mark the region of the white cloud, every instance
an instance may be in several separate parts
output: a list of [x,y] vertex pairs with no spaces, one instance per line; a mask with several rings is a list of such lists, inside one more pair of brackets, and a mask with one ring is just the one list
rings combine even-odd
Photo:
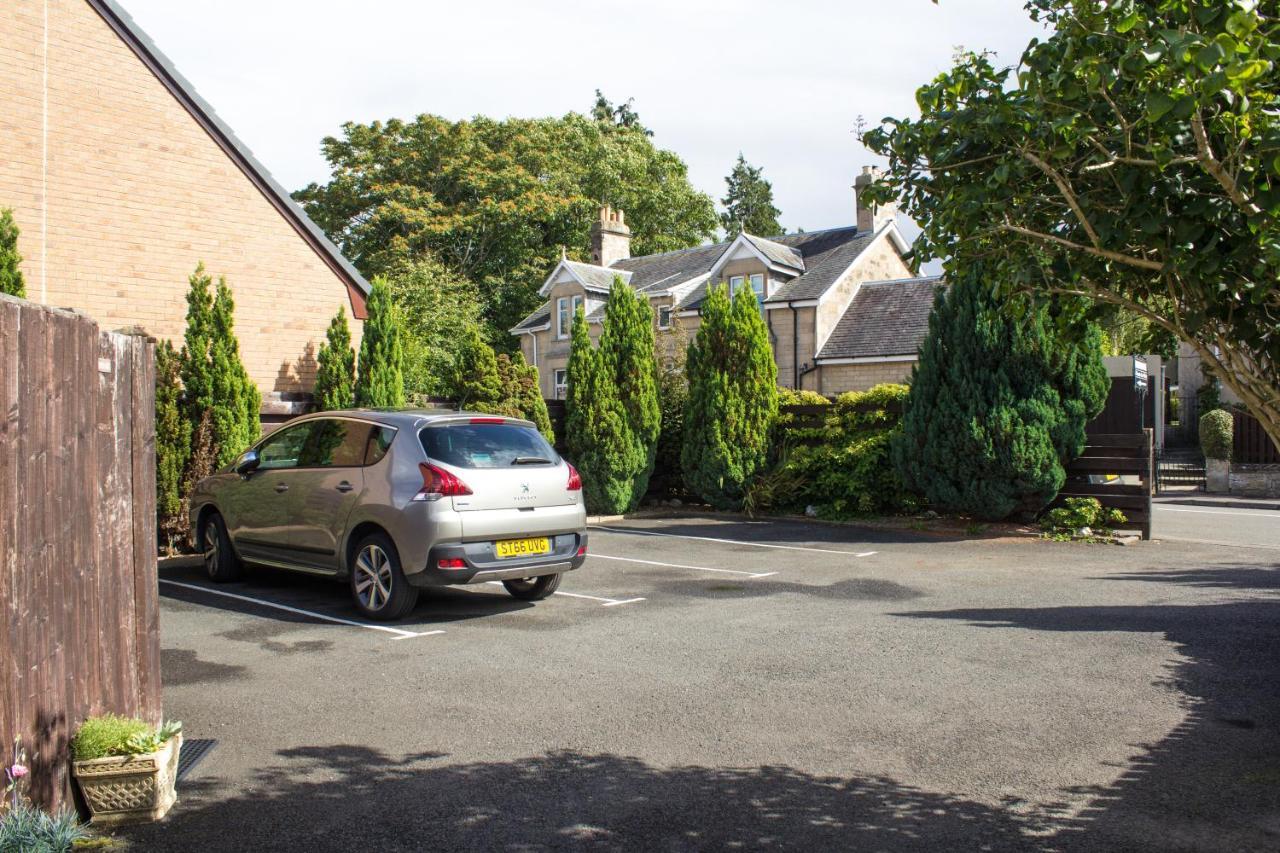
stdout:
[[660,145],[674,150],[688,162],[694,184],[717,199],[739,150],[772,181],[785,226],[814,230],[853,221],[851,183],[860,166],[872,160],[852,135],[856,118],[911,114],[916,86],[946,68],[956,46],[992,49],[1012,63],[1035,31],[1018,0],[842,0],[739,0],[650,0],[644,4],[582,0],[428,0],[223,0],[195,5],[165,0],[121,0],[126,9],[283,184],[292,189],[328,175],[319,147],[322,136],[336,133],[341,123],[433,113],[449,117],[558,115],[591,107],[597,86],[614,101],[631,98]]

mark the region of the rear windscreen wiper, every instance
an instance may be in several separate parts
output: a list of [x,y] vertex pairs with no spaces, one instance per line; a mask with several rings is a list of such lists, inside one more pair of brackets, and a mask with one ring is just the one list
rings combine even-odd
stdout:
[[511,465],[545,464],[551,464],[551,460],[542,457],[534,456],[520,456],[513,459]]

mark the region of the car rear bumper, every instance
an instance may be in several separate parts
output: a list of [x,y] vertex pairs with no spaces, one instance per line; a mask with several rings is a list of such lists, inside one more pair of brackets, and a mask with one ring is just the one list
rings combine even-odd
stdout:
[[[417,587],[469,584],[534,577],[562,573],[578,569],[586,560],[587,533],[564,533],[552,536],[552,550],[549,554],[527,559],[500,559],[495,556],[492,542],[453,543],[437,545],[430,550],[426,566],[422,570],[405,576],[411,585]],[[448,558],[462,558],[466,564],[465,568],[453,569],[439,569],[439,561]]]

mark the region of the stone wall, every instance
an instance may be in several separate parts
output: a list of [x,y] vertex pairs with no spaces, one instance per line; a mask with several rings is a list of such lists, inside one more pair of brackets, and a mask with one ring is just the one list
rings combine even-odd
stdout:
[[1231,465],[1229,477],[1229,492],[1234,495],[1253,497],[1280,498],[1280,465],[1248,464],[1235,463]]

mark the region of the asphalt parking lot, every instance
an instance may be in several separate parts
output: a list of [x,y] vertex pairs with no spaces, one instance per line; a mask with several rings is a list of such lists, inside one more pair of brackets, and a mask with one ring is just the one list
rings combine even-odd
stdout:
[[408,620],[375,626],[357,617],[343,585],[260,569],[243,582],[214,588],[195,567],[165,566],[161,578],[166,714],[185,721],[188,736],[219,743],[179,788],[180,803],[164,823],[123,833],[143,850],[710,849],[1273,850],[1280,846],[1280,570],[1273,552],[1193,543],[1088,546],[1037,541],[961,540],[791,522],[753,522],[712,517],[634,520],[592,528],[589,561],[543,603],[516,602],[498,585],[426,593]]

